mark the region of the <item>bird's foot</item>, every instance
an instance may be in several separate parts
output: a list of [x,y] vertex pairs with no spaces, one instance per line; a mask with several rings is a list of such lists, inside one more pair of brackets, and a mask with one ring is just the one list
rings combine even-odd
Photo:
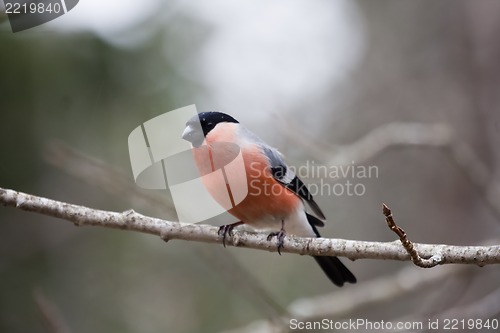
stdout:
[[238,226],[245,223],[244,222],[240,222],[242,221],[230,224],[224,225],[223,225],[219,228],[218,233],[219,236],[222,236],[222,242],[224,247],[226,247],[226,242],[225,244],[226,236],[227,234],[231,235],[232,234],[232,230],[237,226]]
[[281,252],[280,251],[284,244],[284,239],[286,235],[286,233],[284,229],[282,228],[280,231],[276,232],[272,232],[267,236],[267,240],[269,241],[274,237],[278,238],[277,239],[277,250],[280,256],[281,254]]

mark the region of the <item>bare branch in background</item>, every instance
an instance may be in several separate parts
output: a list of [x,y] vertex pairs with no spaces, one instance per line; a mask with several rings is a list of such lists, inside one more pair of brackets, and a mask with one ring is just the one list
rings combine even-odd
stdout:
[[394,122],[386,124],[374,129],[363,137],[348,145],[339,146],[337,153],[332,155],[327,163],[330,165],[349,164],[353,161],[357,163],[362,163],[379,154],[392,146],[405,145],[440,147],[448,145],[453,141],[453,133],[449,126],[442,124],[430,124],[412,123]]
[[443,319],[456,318],[493,318],[497,317],[500,313],[500,288],[499,288],[486,295],[478,300],[467,304],[458,305],[440,314],[437,318]]
[[348,165],[352,163],[361,164],[386,150],[395,146],[417,146],[444,149],[463,172],[479,193],[494,215],[500,220],[500,184],[491,183],[491,172],[478,156],[473,148],[461,139],[449,125],[437,123],[431,124],[398,122],[388,123],[374,129],[364,136],[350,144],[342,145],[330,145],[326,146],[322,143],[309,136],[290,118],[275,114],[280,119],[276,123],[287,129],[282,132],[288,139],[311,154],[314,158],[328,165]]
[[[398,272],[368,281],[360,283],[354,288],[337,289],[333,292],[309,298],[300,299],[290,304],[288,308],[289,317],[282,318],[281,322],[287,322],[292,318],[305,322],[319,320],[326,318],[341,318],[354,312],[361,307],[371,304],[381,304],[412,293],[416,290],[421,290],[451,277],[458,277],[470,272],[471,267],[463,265],[448,265],[430,270],[423,270],[413,266],[405,268]],[[278,321],[269,321],[261,320],[233,330],[225,331],[225,333],[248,333],[258,331],[264,333],[289,332],[289,325],[280,325]],[[468,318],[459,316],[450,318]],[[480,318],[476,316],[471,318]]]
[[[122,213],[93,209],[86,207],[53,200],[7,189],[0,188],[0,204],[23,210],[63,219],[72,222],[78,226],[96,226],[141,232],[159,236],[166,241],[176,239],[212,243],[222,243],[222,239],[218,234],[218,228],[210,225],[180,223],[167,221],[142,215],[131,210]],[[407,260],[411,258],[398,242],[373,242],[320,238],[306,238],[289,236],[285,238],[284,245],[280,252],[285,252],[306,255],[329,256],[343,256],[352,259],[372,259]],[[454,263],[484,265],[500,263],[500,245],[492,246],[462,246],[419,244],[413,244],[422,257],[430,257],[438,253],[442,255],[442,264]],[[267,241],[267,235],[240,231],[235,231],[226,243],[231,246],[258,249],[273,252],[278,251],[275,242]]]
[[71,331],[65,321],[60,311],[56,305],[48,299],[44,293],[40,289],[36,289],[33,294],[35,302],[39,310],[45,327],[48,333],[70,333]]
[[362,137],[352,143],[343,145],[334,145],[330,144],[326,146],[309,135],[289,117],[276,113],[273,115],[279,119],[276,123],[286,130],[282,131],[285,136],[295,144],[309,152],[316,159],[323,162],[328,165],[347,165],[353,162],[358,163],[362,163],[372,158],[388,148],[399,145],[409,145],[439,147],[447,146],[451,144],[454,139],[454,135],[452,130],[447,124],[430,124],[414,123],[394,122],[385,124],[374,129]]
[[99,188],[109,193],[117,196],[136,207],[143,208],[170,219],[175,219],[177,218],[171,197],[167,195],[161,195],[159,191],[147,190],[142,189],[134,183],[132,177],[126,175],[121,171],[100,160],[96,159],[70,147],[64,143],[59,141],[51,141],[46,145],[42,156],[47,163],[62,170],[72,176],[96,188]]

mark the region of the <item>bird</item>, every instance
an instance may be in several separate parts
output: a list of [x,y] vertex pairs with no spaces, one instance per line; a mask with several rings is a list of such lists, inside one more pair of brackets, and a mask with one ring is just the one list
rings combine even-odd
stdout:
[[[306,186],[285,162],[282,154],[276,149],[270,146],[230,115],[220,112],[211,111],[198,113],[189,119],[182,134],[182,139],[190,142],[193,156],[204,185],[211,196],[239,221],[231,224],[223,225],[218,229],[225,247],[226,234],[231,234],[233,228],[242,225],[247,225],[255,229],[273,230],[266,239],[269,241],[276,237],[279,254],[287,234],[305,237],[321,237],[317,228],[324,226],[325,216]],[[347,283],[356,283],[356,277],[336,256],[312,256],[316,261],[332,283],[340,287]],[[209,175],[232,161],[240,153],[242,157],[244,167],[243,172],[232,172],[227,170],[222,184]],[[241,201],[237,202],[231,197],[230,205],[227,204],[227,192],[237,188],[245,188],[248,192]],[[306,212],[306,202],[313,214]]]

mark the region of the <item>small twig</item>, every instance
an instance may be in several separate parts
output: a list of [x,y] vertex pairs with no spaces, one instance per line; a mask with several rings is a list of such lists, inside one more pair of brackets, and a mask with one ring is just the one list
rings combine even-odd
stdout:
[[403,246],[407,252],[410,256],[413,263],[418,266],[424,268],[431,268],[443,263],[443,257],[441,253],[433,254],[429,259],[425,259],[420,256],[414,247],[413,243],[409,240],[404,230],[396,225],[391,211],[387,205],[383,203],[383,213],[386,218],[386,221],[389,227],[393,232],[397,234]]

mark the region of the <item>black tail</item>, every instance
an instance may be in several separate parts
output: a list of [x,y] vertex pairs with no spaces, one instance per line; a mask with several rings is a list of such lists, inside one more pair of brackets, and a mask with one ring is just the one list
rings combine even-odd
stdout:
[[[346,282],[352,283],[356,283],[356,278],[342,262],[336,257],[318,256],[314,256],[314,258],[331,281],[336,285],[340,287]],[[321,237],[315,225],[319,225],[318,221],[321,222],[315,217],[307,213],[308,220],[317,237]]]
[[346,282],[352,283],[356,283],[356,278],[340,260],[336,257],[314,256],[314,258],[331,281],[336,285],[340,287]]

